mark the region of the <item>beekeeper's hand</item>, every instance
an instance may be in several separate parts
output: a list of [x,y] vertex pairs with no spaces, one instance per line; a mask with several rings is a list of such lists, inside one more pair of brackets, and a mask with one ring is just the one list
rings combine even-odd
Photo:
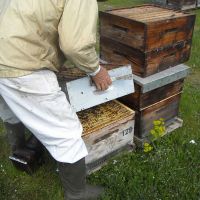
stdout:
[[103,91],[108,89],[108,88],[112,83],[111,79],[107,71],[104,67],[100,66],[100,70],[95,76],[91,76],[92,80],[95,84],[97,88],[97,90],[99,90]]

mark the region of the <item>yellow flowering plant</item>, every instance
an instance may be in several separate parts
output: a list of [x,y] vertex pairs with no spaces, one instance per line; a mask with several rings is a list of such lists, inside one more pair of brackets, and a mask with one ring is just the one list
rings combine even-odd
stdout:
[[162,137],[165,133],[166,132],[165,123],[163,118],[161,118],[158,120],[153,121],[153,129],[151,129],[149,138],[150,142],[151,143],[145,142],[144,145],[144,152],[146,153],[152,151],[154,149],[156,149],[156,147],[154,143],[155,140],[157,140]]

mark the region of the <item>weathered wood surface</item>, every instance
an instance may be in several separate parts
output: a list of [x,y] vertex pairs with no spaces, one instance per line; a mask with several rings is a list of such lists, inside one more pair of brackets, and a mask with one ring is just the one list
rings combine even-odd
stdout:
[[121,43],[132,47],[140,50],[144,52],[148,52],[152,50],[162,48],[166,46],[171,45],[178,42],[192,39],[192,37],[195,19],[195,14],[187,14],[180,11],[176,11],[158,6],[152,5],[144,5],[131,8],[119,9],[104,12],[100,12],[100,36],[109,38]]
[[153,121],[161,118],[165,118],[164,119],[167,126],[174,118],[178,116],[179,110],[179,105],[181,97],[181,93],[178,93],[156,103],[149,106],[142,110],[137,110],[133,104],[131,105],[127,105],[129,106],[136,111],[135,124],[135,131],[134,133],[137,137],[142,138],[146,137],[149,133],[150,131],[153,127]]
[[171,46],[166,47],[162,49],[149,52],[143,52],[137,49],[131,47],[122,43],[106,37],[100,37],[100,58],[109,62],[120,64],[131,64],[132,66],[133,73],[141,77],[146,77],[164,70],[168,68],[185,62],[189,59],[191,50],[191,41],[185,41],[177,43]]
[[128,144],[133,144],[134,130],[134,125],[135,121],[134,120],[130,120],[126,122],[113,125],[113,127],[108,127],[101,130],[97,133],[86,136],[83,137],[84,140],[89,153],[89,154],[86,158],[86,163],[91,163],[121,148],[127,145]]
[[135,112],[126,106],[119,102],[115,100],[115,101],[108,102],[98,106],[79,112],[78,115],[83,127],[83,133],[82,137],[84,140],[88,150],[89,154],[86,158],[86,163],[88,164],[93,163],[98,160],[112,153],[117,151],[127,145],[132,145],[133,143],[134,132],[135,116]]
[[183,88],[184,79],[182,79],[174,82],[161,87],[145,93],[142,92],[142,87],[136,84],[135,85],[135,93],[125,96],[119,99],[121,102],[127,105],[131,106],[140,111],[151,105],[156,103],[171,96],[181,92]]
[[196,1],[198,0],[166,0],[169,2],[167,3],[168,5],[169,6],[173,8],[184,10],[192,9],[196,8]]
[[[182,127],[183,123],[183,120],[177,117],[175,117],[166,127],[166,131],[163,136],[165,136],[172,133],[172,132],[181,127]],[[142,147],[145,145],[143,144],[147,142],[149,143],[151,142],[148,137],[142,138],[140,138],[136,136],[134,136],[134,142],[137,147]]]

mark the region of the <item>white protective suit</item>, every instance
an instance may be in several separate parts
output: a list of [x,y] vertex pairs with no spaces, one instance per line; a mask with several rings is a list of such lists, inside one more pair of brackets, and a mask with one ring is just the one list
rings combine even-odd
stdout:
[[87,155],[87,150],[83,141],[81,138],[82,131],[82,127],[76,114],[72,109],[66,98],[65,94],[61,90],[59,86],[54,72],[47,70],[42,70],[22,77],[14,78],[0,78],[0,117],[6,122],[13,124],[17,123],[21,121],[42,143],[47,149],[53,157],[56,160],[60,162],[73,163],[79,160]]
[[27,0],[23,1],[17,0],[0,0],[0,118],[5,122],[13,124],[21,122],[37,137],[50,153],[57,161],[68,163],[74,163],[87,155],[87,150],[81,137],[82,133],[82,127],[76,114],[71,108],[64,94],[59,87],[54,71],[57,72],[62,65],[64,56],[73,61],[75,65],[87,73],[96,73],[99,69],[99,61],[95,50],[96,38],[96,27],[97,23],[98,9],[96,0]]

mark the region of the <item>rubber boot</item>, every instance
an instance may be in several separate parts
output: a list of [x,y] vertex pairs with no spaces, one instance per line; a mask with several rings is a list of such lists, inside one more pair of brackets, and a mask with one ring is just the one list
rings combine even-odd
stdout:
[[37,138],[33,135],[31,135],[29,139],[28,139],[24,148],[21,148],[14,151],[12,156],[9,157],[15,166],[17,168],[22,171],[24,171],[31,175],[32,174],[38,169],[38,167],[42,165],[43,163],[43,158],[44,148],[43,146]]
[[39,166],[41,166],[44,162],[43,156],[44,154],[44,147],[40,141],[33,135],[27,140],[25,147],[26,145],[26,148],[35,152],[35,163]]
[[103,192],[103,188],[99,186],[94,186],[86,184],[86,174],[85,157],[77,162],[72,164],[66,163],[58,163],[58,166],[61,180],[64,190],[65,196],[65,200],[93,200],[97,199]]
[[31,135],[29,139],[27,141],[25,147],[26,145],[26,148],[33,150],[37,153],[42,154],[44,150],[44,148],[40,141],[33,135]]
[[12,124],[8,123],[4,123],[6,129],[8,141],[11,147],[12,152],[13,152],[18,149],[23,148],[25,144],[25,127],[22,123]]

